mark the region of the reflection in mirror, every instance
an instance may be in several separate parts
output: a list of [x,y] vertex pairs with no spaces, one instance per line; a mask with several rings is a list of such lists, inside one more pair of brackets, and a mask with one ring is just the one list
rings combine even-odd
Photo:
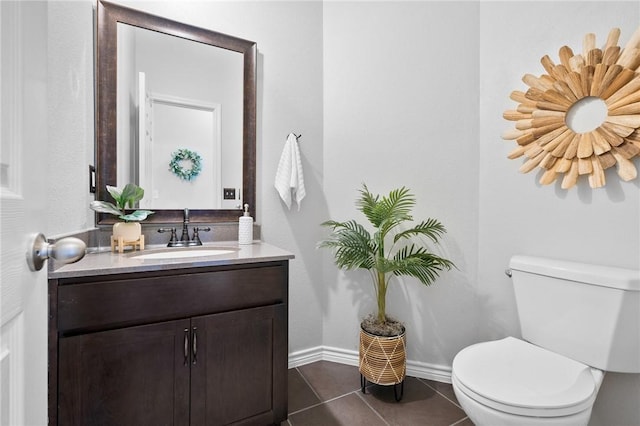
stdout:
[[[250,204],[250,214],[255,218],[256,86],[256,44],[250,41],[166,19],[105,1],[98,0],[96,85],[97,91],[96,200],[110,200],[106,185],[121,186],[134,181],[146,190],[140,207],[156,211],[146,222],[159,223],[181,223],[184,208],[190,208],[190,222],[208,223],[237,221],[242,205]],[[114,219],[106,214],[98,214],[96,224],[112,224]]]
[[[118,22],[118,117],[117,154],[118,162],[117,179],[119,188],[133,181],[147,191],[139,207],[150,209],[180,209],[188,206],[193,209],[240,209],[242,180],[242,140],[243,56],[239,53],[124,24]],[[177,167],[186,172],[188,179],[173,172],[169,165],[177,150],[187,150],[198,156],[198,172],[190,159],[179,159]],[[232,188],[236,195],[233,199],[224,199],[221,188]]]

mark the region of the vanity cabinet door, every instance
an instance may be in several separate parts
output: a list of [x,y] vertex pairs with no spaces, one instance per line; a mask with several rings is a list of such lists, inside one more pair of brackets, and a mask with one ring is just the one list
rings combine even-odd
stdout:
[[225,425],[237,422],[248,425],[278,424],[287,418],[287,308],[285,304],[267,306],[192,318],[192,328],[197,340],[197,349],[193,356],[191,377],[192,425]]
[[59,343],[59,380],[58,425],[120,425],[189,425],[189,391],[190,371],[189,352],[185,358],[185,346],[190,328],[190,320],[181,320],[60,338]]

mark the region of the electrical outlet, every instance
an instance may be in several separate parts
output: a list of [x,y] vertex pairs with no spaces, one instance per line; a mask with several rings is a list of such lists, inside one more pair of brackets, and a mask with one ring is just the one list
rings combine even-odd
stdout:
[[96,193],[95,180],[96,179],[95,172],[95,168],[93,165],[89,165],[89,192],[92,193]]
[[236,192],[235,188],[224,188],[223,191],[223,199],[226,200],[234,200],[236,197]]

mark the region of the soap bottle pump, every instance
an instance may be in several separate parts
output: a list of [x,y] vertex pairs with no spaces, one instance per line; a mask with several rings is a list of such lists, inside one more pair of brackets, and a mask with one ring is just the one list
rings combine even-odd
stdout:
[[239,244],[244,245],[253,244],[253,219],[250,215],[249,210],[249,204],[244,204],[244,211],[243,215],[239,219],[238,238]]

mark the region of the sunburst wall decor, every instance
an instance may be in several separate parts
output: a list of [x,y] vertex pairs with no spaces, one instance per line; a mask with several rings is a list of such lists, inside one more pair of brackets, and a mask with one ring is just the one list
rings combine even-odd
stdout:
[[[559,49],[559,64],[555,64],[547,54],[540,60],[547,73],[537,77],[527,73],[522,79],[529,88],[526,92],[513,91],[509,98],[518,103],[516,110],[504,111],[503,118],[515,122],[515,128],[503,133],[502,139],[515,141],[518,146],[508,156],[511,160],[524,156],[526,160],[519,169],[524,174],[538,167],[544,170],[539,182],[544,185],[551,184],[563,174],[561,188],[568,189],[575,186],[580,175],[587,175],[590,187],[597,188],[605,185],[605,169],[616,165],[619,177],[626,182],[636,178],[637,171],[632,159],[640,154],[640,27],[633,35],[623,49],[617,45],[621,29],[615,28],[610,31],[606,43],[602,49],[596,47],[596,36],[588,33],[583,40],[582,54],[576,54],[566,45]],[[586,98],[599,99],[606,104],[606,116],[601,124],[594,129],[582,133],[571,128],[567,122],[567,114],[577,103]]]

